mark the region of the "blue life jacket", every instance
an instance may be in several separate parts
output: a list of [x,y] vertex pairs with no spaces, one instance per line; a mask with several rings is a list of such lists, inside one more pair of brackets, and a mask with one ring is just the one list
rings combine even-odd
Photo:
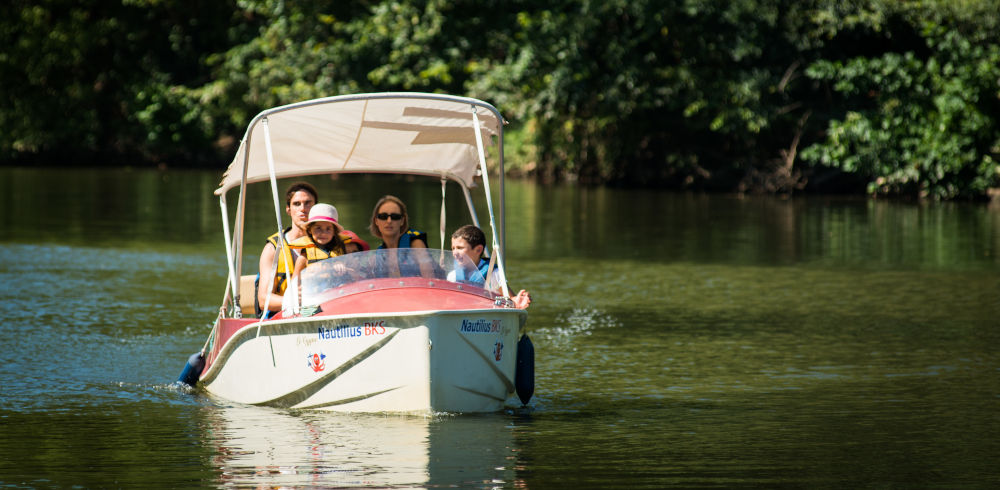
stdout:
[[[460,267],[456,268],[453,272],[449,274],[449,280],[452,280],[462,282],[466,282],[483,286],[489,267],[489,262],[482,258],[477,265],[477,268],[480,274],[479,275],[471,274],[472,277],[468,277],[466,270]],[[453,273],[454,279],[451,278]]]
[[[428,244],[427,235],[426,233],[418,230],[409,229],[400,236],[398,247],[401,248],[411,248],[411,242],[415,239],[421,239],[426,245]],[[377,248],[384,249],[388,248],[384,242]]]
[[[418,263],[410,256],[406,255],[398,264],[399,269],[399,274],[404,277],[417,277],[421,276],[421,271]],[[399,241],[398,248],[411,248],[412,241],[418,239],[423,240],[426,246],[427,242],[427,233],[417,230],[409,229],[399,237]],[[388,249],[384,241],[377,249]]]

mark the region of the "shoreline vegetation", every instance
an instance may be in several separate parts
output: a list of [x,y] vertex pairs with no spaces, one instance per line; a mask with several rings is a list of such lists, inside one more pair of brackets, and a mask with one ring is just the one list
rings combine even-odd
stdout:
[[329,95],[389,91],[443,92],[478,97],[496,106],[509,120],[506,152],[509,174],[547,182],[702,191],[786,194],[835,193],[943,200],[1000,200],[1000,8],[995,0],[855,0],[749,0],[742,2],[611,0],[476,2],[433,0],[330,2],[136,0],[85,6],[59,0],[13,1],[0,6],[0,126],[0,166],[110,166],[225,169],[250,118],[265,108]]

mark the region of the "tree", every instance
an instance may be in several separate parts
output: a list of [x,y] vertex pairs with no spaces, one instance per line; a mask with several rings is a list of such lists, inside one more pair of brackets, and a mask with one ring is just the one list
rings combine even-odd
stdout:
[[17,161],[74,164],[119,162],[206,161],[202,148],[210,147],[214,135],[204,129],[196,101],[186,96],[183,87],[203,83],[207,75],[201,58],[215,48],[239,41],[238,30],[227,30],[234,12],[230,3],[210,2],[139,0],[90,2],[86,5],[63,0],[7,1],[0,9],[0,41],[6,47],[0,59],[0,126],[0,158]]
[[883,195],[908,195],[940,199],[981,197],[1000,183],[1000,85],[1000,38],[997,33],[997,11],[985,2],[975,5],[981,9],[955,10],[949,5],[925,2],[912,7],[901,5],[885,6],[878,17],[885,21],[867,26],[871,30],[896,23],[912,27],[917,39],[915,43],[874,55],[816,61],[807,70],[808,77],[828,85],[839,97],[834,105],[842,107],[843,114],[830,120],[825,138],[808,148],[802,155],[807,161],[836,168],[862,176],[868,180],[868,193]]

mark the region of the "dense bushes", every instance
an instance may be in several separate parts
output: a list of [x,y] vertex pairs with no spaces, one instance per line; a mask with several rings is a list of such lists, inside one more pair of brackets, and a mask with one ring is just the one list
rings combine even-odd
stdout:
[[7,163],[224,165],[249,119],[262,108],[318,96],[385,90],[441,91],[471,95],[493,102],[512,121],[513,163],[539,178],[626,185],[653,185],[677,188],[779,192],[837,190],[938,198],[980,198],[1000,186],[1000,21],[997,1],[785,0],[712,1],[708,0],[574,0],[486,2],[427,0],[344,2],[261,0],[204,3],[179,0],[103,1],[86,8],[64,0],[7,3],[0,8],[0,41],[7,47],[0,59],[0,161]]

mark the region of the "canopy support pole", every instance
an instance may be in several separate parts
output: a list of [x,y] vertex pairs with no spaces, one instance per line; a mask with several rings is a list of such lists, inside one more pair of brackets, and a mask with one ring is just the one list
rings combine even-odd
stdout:
[[237,209],[234,219],[232,245],[234,259],[233,264],[237,281],[239,280],[242,271],[243,251],[243,245],[245,226],[246,194],[246,184],[244,175],[244,179],[241,184],[238,196]]
[[[492,235],[492,247],[495,253],[499,268],[501,272],[505,269],[503,255],[501,251],[498,239],[498,235],[499,231],[496,226],[493,208],[486,161],[479,119],[477,113],[477,107],[473,104],[472,109],[473,126],[484,186]],[[501,274],[499,283],[504,297],[510,297],[504,274]],[[493,270],[488,270],[489,275]]]
[[[273,153],[271,143],[271,138],[269,128],[268,120],[265,116],[261,121],[264,133],[265,147],[269,172],[269,177],[272,193],[274,207],[278,229],[278,248],[276,248],[275,253],[281,255],[285,262],[286,284],[289,284],[287,291],[291,291],[293,295],[297,292],[291,286],[291,274],[292,268],[288,261],[288,257],[281,251],[287,248],[283,231],[283,227],[276,178]],[[265,316],[269,310],[271,296],[269,293],[263,307]],[[274,276],[275,275],[271,274],[268,283],[268,291],[273,290]],[[258,322],[257,336],[259,337],[262,322]],[[294,302],[297,304],[297,297]]]
[[[240,300],[240,295],[238,279],[234,264],[233,249],[232,245],[233,243],[228,220],[228,211],[225,194],[220,196],[220,206],[222,217],[224,236],[226,247],[227,263],[229,275],[229,285],[230,289],[233,293],[232,310],[232,316],[237,319],[242,317],[242,310],[239,306]],[[228,292],[226,297],[223,301],[223,306],[228,298]]]
[[443,251],[445,247],[446,223],[446,187],[447,181],[443,174],[441,180],[441,208],[439,221],[440,225],[441,251]]
[[[473,225],[477,227],[481,228],[481,226],[476,211],[471,194],[468,188],[463,185],[459,185],[462,189],[466,202],[467,206],[469,210]],[[484,248],[484,254],[487,256],[491,256],[492,254],[489,250]]]

